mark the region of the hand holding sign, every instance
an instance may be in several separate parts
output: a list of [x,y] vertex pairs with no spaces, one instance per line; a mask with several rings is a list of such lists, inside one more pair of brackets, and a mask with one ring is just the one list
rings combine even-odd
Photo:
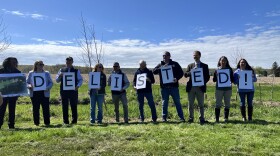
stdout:
[[170,83],[174,83],[174,77],[172,67],[173,66],[169,65],[167,66],[161,67],[161,71],[162,79],[163,84]]
[[218,82],[217,80],[218,86],[219,87],[231,87],[230,72],[230,70],[228,69],[219,69],[221,70],[217,70],[217,76]]
[[239,71],[239,77],[240,75],[239,82],[239,89],[253,89],[253,78],[252,80],[253,75],[251,70],[245,70],[243,71]]
[[204,81],[203,70],[202,68],[196,68],[191,70],[192,85],[193,86],[202,86],[204,85]]
[[90,89],[99,89],[100,87],[100,79],[101,73],[99,72],[90,72],[89,75],[89,84],[88,84]]
[[76,89],[75,84],[75,73],[73,72],[65,72],[63,75],[63,90],[74,90]]
[[30,87],[34,90],[32,91],[42,91],[46,90],[46,85],[47,87],[46,81],[46,77],[45,73],[33,73],[32,75],[32,79],[31,81],[32,83]]
[[146,73],[142,73],[144,74],[138,74],[137,77],[136,85],[136,89],[139,89],[146,88],[146,81],[147,77]]
[[122,91],[122,74],[112,74],[111,77],[111,90],[114,91]]

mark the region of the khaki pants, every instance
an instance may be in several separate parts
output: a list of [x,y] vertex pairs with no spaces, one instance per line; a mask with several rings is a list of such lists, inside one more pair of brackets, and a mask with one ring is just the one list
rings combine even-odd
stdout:
[[228,109],[230,109],[230,102],[232,94],[232,90],[216,90],[215,94],[216,100],[216,108],[221,108],[223,104],[222,100],[224,99],[225,108]]
[[128,109],[127,100],[126,93],[121,93],[123,94],[112,94],[112,99],[115,106],[115,109],[116,121],[119,122],[119,102],[121,99],[121,101],[123,105],[124,118],[124,122],[128,122]]
[[200,119],[204,119],[204,91],[203,93],[199,87],[192,87],[192,88],[188,94],[189,108],[188,106],[189,116],[190,119],[194,119],[194,104],[195,98],[197,99],[199,108],[200,108]]

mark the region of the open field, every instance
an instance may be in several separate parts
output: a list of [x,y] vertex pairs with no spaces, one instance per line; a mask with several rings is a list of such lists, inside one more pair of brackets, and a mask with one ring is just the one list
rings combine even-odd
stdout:
[[[191,124],[178,122],[178,117],[172,100],[170,99],[168,122],[166,123],[161,122],[161,100],[159,84],[153,85],[153,93],[156,104],[158,119],[159,122],[155,124],[150,122],[151,117],[149,108],[145,102],[145,115],[146,119],[144,123],[139,122],[138,118],[139,114],[135,91],[130,87],[127,94],[129,103],[129,124],[123,124],[121,119],[121,123],[115,123],[114,118],[114,110],[109,89],[109,87],[106,88],[106,104],[103,108],[104,112],[103,124],[90,125],[90,110],[87,84],[85,83],[79,90],[79,101],[78,110],[79,116],[78,124],[74,125],[62,125],[62,109],[60,104],[51,105],[51,127],[45,127],[42,123],[39,127],[33,124],[32,111],[32,106],[28,97],[20,97],[19,99],[16,111],[16,130],[9,130],[7,127],[7,116],[0,132],[0,156],[23,155],[40,155],[44,156],[53,155],[123,155],[280,155],[280,104],[280,84],[275,85],[273,94],[271,94],[271,85],[266,83],[256,84],[256,88],[254,104],[254,113],[252,122],[242,122],[239,107],[239,101],[236,97],[236,92],[233,92],[231,103],[230,115],[228,123],[215,123],[214,114],[215,101],[214,97],[215,87],[214,85],[209,84],[207,91],[207,97],[205,101],[205,118],[211,122],[200,126],[198,118],[199,116],[197,104],[195,104],[195,122]],[[180,89],[181,101],[185,117],[188,117],[187,105],[188,107],[187,96],[185,89],[185,85],[180,85]],[[51,100],[55,100],[59,104],[59,84],[55,83],[51,91]],[[122,117],[122,106],[120,108],[120,117]],[[223,119],[223,114],[221,111],[221,122]],[[234,85],[233,90],[237,90]]]

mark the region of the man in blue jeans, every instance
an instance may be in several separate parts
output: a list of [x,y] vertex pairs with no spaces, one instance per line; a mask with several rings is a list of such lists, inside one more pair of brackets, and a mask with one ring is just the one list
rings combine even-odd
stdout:
[[[134,86],[137,90],[137,98],[139,106],[140,116],[141,123],[142,122],[144,122],[144,97],[146,97],[149,106],[151,110],[152,117],[152,121],[155,122],[157,121],[157,116],[155,104],[153,99],[152,88],[152,84],[155,83],[154,75],[153,74],[151,70],[150,70],[146,67],[146,63],[144,60],[140,60],[139,64],[140,66],[140,68],[135,72],[133,81],[134,85]],[[141,77],[139,77],[139,81],[143,83],[144,84],[143,82],[146,81],[146,87],[144,88],[139,89],[136,87],[137,83],[137,75],[139,75],[140,74],[146,74],[146,80],[141,79]]]
[[[176,62],[169,58],[171,57],[170,52],[166,51],[163,54],[163,61],[154,68],[153,71],[154,74],[158,74],[160,78],[160,82],[162,99],[162,118],[163,122],[167,122],[168,112],[168,106],[169,96],[171,95],[175,104],[178,115],[180,119],[180,121],[185,122],[185,120],[182,108],[180,101],[179,88],[178,90],[179,85],[178,82],[183,76],[183,71],[180,65]],[[168,74],[167,70],[161,70],[166,67],[171,67],[172,69],[171,77],[173,74],[173,78],[172,82],[167,83],[163,82],[163,78],[168,80]]]

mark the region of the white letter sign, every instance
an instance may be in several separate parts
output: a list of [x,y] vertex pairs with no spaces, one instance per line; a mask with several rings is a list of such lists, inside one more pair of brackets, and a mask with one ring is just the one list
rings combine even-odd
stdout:
[[99,89],[100,87],[100,79],[101,73],[99,72],[90,72],[89,75],[89,83],[88,81],[89,85],[88,83],[90,89]]
[[217,79],[218,87],[231,87],[230,71],[229,69],[219,69],[221,70],[217,70]]
[[139,89],[146,88],[146,80],[147,76],[146,73],[142,73],[144,74],[139,74],[137,75],[136,88]]
[[173,83],[174,81],[174,79],[172,67],[171,65],[167,65],[169,66],[161,67],[161,71],[162,79],[163,84],[169,83]]
[[67,72],[63,73],[63,90],[75,90],[75,73],[73,72]]
[[252,73],[252,71],[250,70],[246,70],[244,71],[239,71],[239,89],[253,89]]
[[193,86],[203,86],[204,84],[203,69],[201,68],[196,68],[191,70],[192,85]]
[[44,73],[33,73],[32,76],[32,80],[33,90],[35,91],[39,91],[46,90],[46,85],[47,87],[46,80],[46,74]]
[[112,74],[111,77],[111,90],[114,91],[120,91],[122,88],[122,74]]

